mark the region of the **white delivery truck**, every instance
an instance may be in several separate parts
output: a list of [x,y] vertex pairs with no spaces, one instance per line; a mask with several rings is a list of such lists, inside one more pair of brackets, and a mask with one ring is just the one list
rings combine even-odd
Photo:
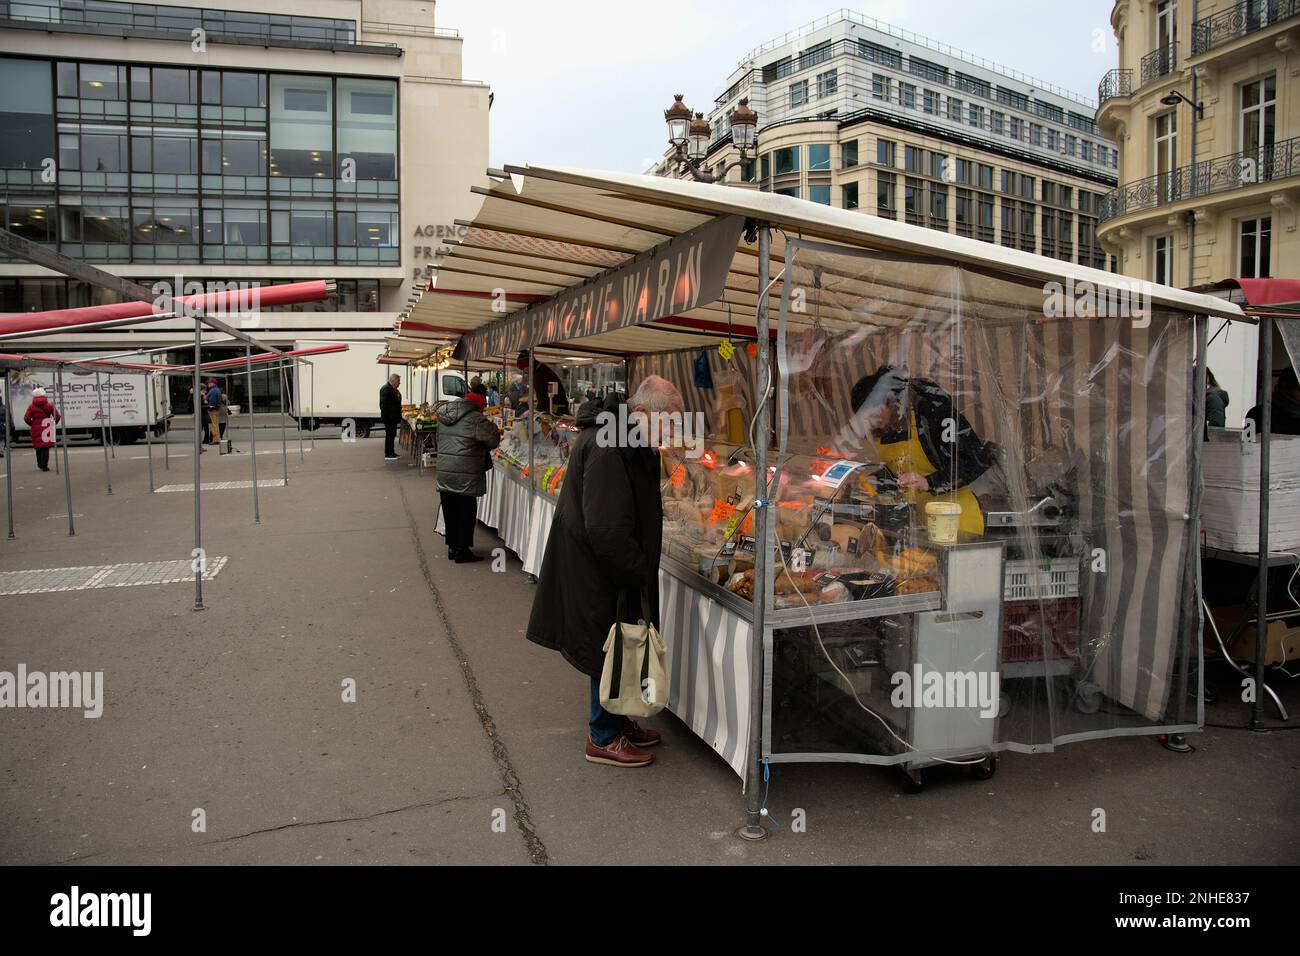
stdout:
[[[384,342],[348,342],[348,351],[306,357],[313,365],[297,364],[293,380],[291,402],[293,418],[305,429],[313,430],[323,425],[342,426],[351,420],[357,438],[367,437],[371,428],[380,426],[379,392],[391,374],[402,375],[401,390],[404,404],[419,404],[418,384],[407,381],[407,367],[381,364],[377,360],[386,351]],[[460,372],[447,370],[436,373],[438,401],[450,398],[445,387],[450,378],[463,378]],[[295,351],[333,343],[339,340],[304,340],[293,343]]]
[[[29,430],[23,419],[31,403],[33,388],[41,387],[63,417],[60,428],[66,428],[69,440],[83,438],[100,441],[104,427],[109,426],[111,440],[116,444],[131,444],[144,438],[148,427],[156,437],[164,434],[172,417],[166,379],[162,373],[129,373],[100,371],[97,383],[95,372],[84,367],[64,367],[61,394],[57,389],[57,377],[54,369],[30,369],[11,371],[9,393],[6,404],[16,439],[27,440]],[[146,401],[146,389],[153,392]]]

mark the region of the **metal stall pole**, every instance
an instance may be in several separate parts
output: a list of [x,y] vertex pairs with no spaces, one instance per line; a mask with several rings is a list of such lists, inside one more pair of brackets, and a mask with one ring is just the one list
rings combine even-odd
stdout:
[[310,439],[310,446],[311,450],[315,450],[315,431],[318,430],[319,424],[318,420],[315,414],[314,389],[314,363],[310,363],[308,367],[310,379],[310,402],[313,414],[312,422],[313,426]]
[[[763,677],[765,637],[764,612],[766,601],[767,566],[770,556],[768,545],[768,529],[767,438],[769,429],[768,398],[771,383],[768,371],[770,367],[769,344],[768,299],[770,234],[767,222],[760,222],[758,234],[758,299],[756,313],[758,356],[755,368],[757,415],[754,437],[756,471],[754,592],[753,597],[752,658],[750,666],[749,739],[745,780],[746,822],[736,833],[745,840],[763,840],[768,833],[761,823],[760,791],[762,747]],[[762,374],[767,385],[761,393],[757,390],[757,379]]]
[[200,357],[202,330],[202,320],[196,317],[195,322],[194,357],[192,376],[192,381],[194,400],[193,430],[194,516],[194,552],[191,559],[199,558],[194,564],[195,572],[195,598],[194,611],[203,610],[202,579],[205,563],[202,548],[201,503],[201,470],[200,459],[202,452],[202,431],[199,408],[200,384]]
[[[60,430],[57,416],[62,414],[55,406],[56,418],[55,422],[56,446],[61,436],[62,442],[63,460],[63,473],[65,480],[65,492],[68,511],[69,531],[69,536],[75,536],[75,529],[68,457],[67,438],[67,431],[66,426]],[[56,388],[57,396],[61,402],[63,393],[62,382],[63,382],[61,365],[56,368]],[[55,460],[57,465],[58,460],[57,447],[56,447]]]
[[278,364],[281,407],[281,430],[282,448],[283,482],[286,487],[288,486],[287,455],[287,431],[284,419],[286,408],[285,393],[286,395],[284,365],[282,359]]
[[250,454],[251,462],[255,523],[260,525],[260,507],[258,493],[256,458],[255,421],[252,398],[253,384],[253,373],[251,363],[251,344],[246,341],[246,363],[248,383],[248,409],[250,440]]
[[13,462],[14,447],[12,439],[11,418],[11,407],[10,374],[7,367],[4,372],[4,386],[5,428],[4,441],[6,461],[6,488],[8,527],[7,538],[15,539],[13,503]]
[[[166,418],[163,423],[164,466],[164,470],[169,471],[170,467],[170,418]],[[171,408],[170,393],[170,380],[164,373],[163,380],[169,393],[167,397],[168,401],[169,413]]]
[[99,416],[101,428],[101,440],[104,450],[104,461],[107,491],[108,496],[113,494],[112,489],[109,456],[109,437],[105,425],[105,418],[100,373],[96,371],[95,376]]
[[[1195,322],[1196,362],[1194,368],[1194,411],[1193,422],[1200,425],[1200,431],[1195,433],[1193,444],[1193,482],[1187,517],[1190,526],[1192,547],[1197,557],[1188,571],[1188,577],[1193,578],[1197,597],[1195,640],[1200,644],[1204,627],[1199,551],[1201,538],[1200,521],[1201,480],[1203,455],[1201,439],[1204,433],[1209,316],[1199,315]],[[1185,638],[1179,654],[1178,677],[1178,705],[1175,719],[1178,724],[1185,724],[1191,661],[1191,642]],[[1194,750],[1183,733],[1174,733],[1162,741],[1165,748],[1174,752],[1183,753]],[[1197,654],[1197,722],[1201,719],[1201,688],[1203,684],[1203,655]]]
[[1261,424],[1259,437],[1260,451],[1258,562],[1256,589],[1256,636],[1254,678],[1254,697],[1250,723],[1251,729],[1260,729],[1264,719],[1265,653],[1267,644],[1269,563],[1268,559],[1270,502],[1269,498],[1272,379],[1272,350],[1273,318],[1263,314],[1259,319],[1258,395]]
[[[111,403],[112,395],[112,374],[110,371],[107,376],[109,391],[108,400],[106,404],[107,412],[107,421],[109,441],[109,448],[112,457],[114,461],[116,457],[115,448],[115,444],[112,440],[113,437],[112,432]],[[111,484],[109,493],[111,494]]]
[[305,462],[303,443],[302,418],[303,420],[301,401],[301,372],[298,361],[295,357],[294,364],[294,393],[295,399],[299,404],[299,413],[296,417],[299,450],[300,456],[300,463]]
[[149,487],[151,493],[155,491],[154,468],[152,453],[152,433],[153,429],[152,420],[152,373],[145,372],[145,389],[146,423],[145,427],[147,448]]

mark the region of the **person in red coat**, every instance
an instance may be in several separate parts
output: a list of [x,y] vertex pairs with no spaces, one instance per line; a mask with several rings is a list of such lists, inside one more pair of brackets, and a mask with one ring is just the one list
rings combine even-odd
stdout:
[[38,387],[33,390],[31,403],[24,416],[25,423],[29,426],[32,444],[36,452],[37,463],[40,470],[48,472],[50,450],[55,444],[55,424],[61,421],[61,415],[49,400],[43,388]]

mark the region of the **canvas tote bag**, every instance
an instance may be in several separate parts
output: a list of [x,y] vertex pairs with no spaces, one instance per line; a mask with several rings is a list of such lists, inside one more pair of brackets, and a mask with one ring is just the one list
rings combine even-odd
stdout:
[[650,717],[663,709],[668,699],[669,685],[665,646],[651,619],[646,592],[641,591],[642,617],[637,624],[625,623],[625,600],[621,593],[618,601],[616,617],[603,648],[605,654],[600,686],[601,705],[610,712],[631,717]]

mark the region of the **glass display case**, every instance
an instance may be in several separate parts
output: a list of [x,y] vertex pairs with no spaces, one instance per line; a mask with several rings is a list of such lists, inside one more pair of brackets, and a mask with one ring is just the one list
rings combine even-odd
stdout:
[[[497,462],[509,476],[553,498],[558,495],[562,485],[572,442],[576,439],[578,430],[572,419],[565,416],[533,415],[526,413],[517,417],[507,410],[502,421],[502,440],[495,454]],[[533,444],[530,466],[529,434],[531,428]]]

